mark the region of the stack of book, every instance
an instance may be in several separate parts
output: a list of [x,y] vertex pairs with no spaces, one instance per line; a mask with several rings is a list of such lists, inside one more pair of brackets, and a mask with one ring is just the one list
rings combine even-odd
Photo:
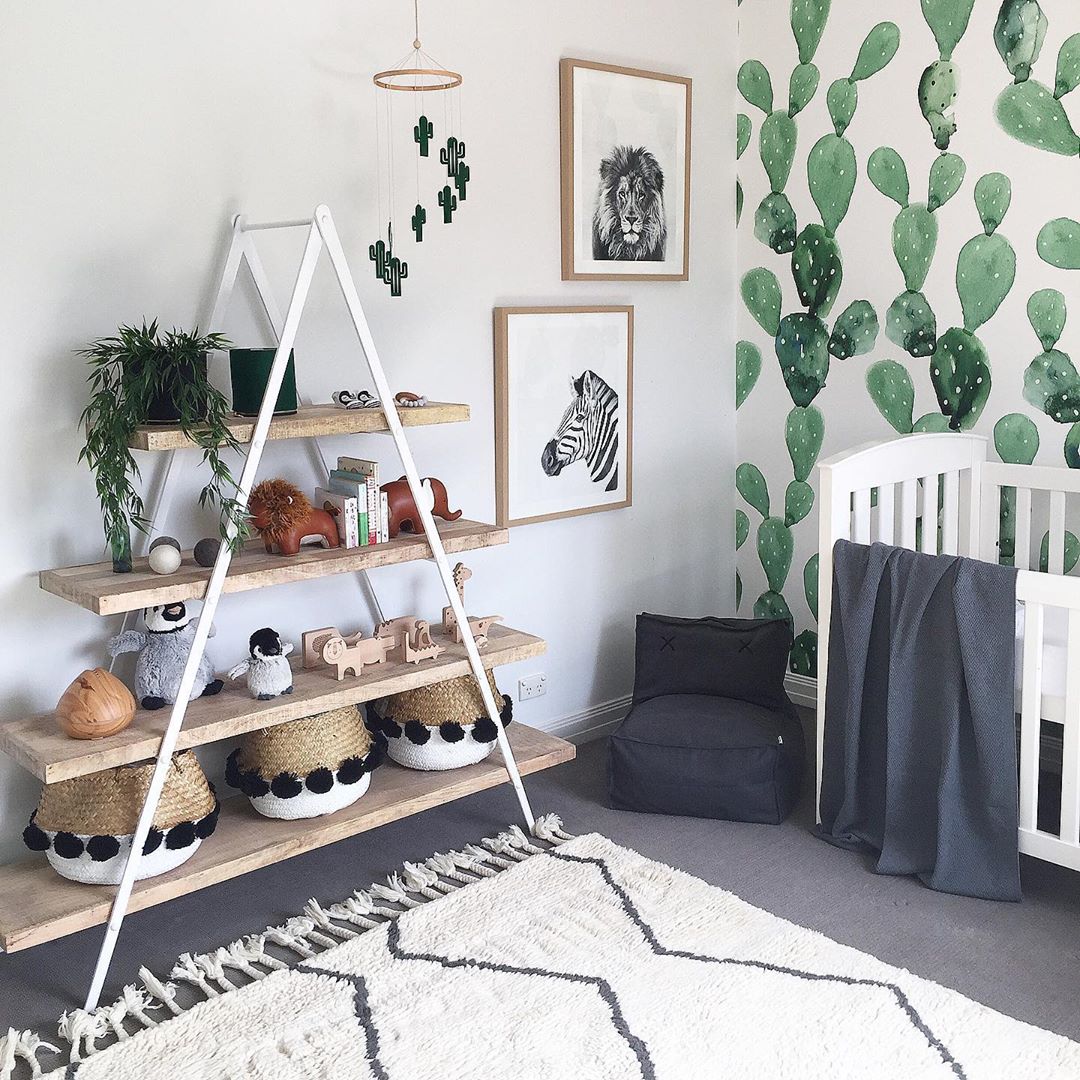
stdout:
[[326,486],[316,489],[315,497],[316,505],[331,510],[338,522],[340,543],[346,548],[361,547],[388,541],[389,535],[387,497],[379,488],[379,462],[344,456],[340,456],[337,469],[332,469]]

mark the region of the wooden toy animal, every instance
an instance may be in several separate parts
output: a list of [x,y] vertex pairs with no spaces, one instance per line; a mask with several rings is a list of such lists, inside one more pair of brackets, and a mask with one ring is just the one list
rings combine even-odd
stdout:
[[[423,532],[422,520],[406,478],[403,476],[397,480],[381,486],[380,490],[386,493],[389,510],[389,536],[394,539],[402,530],[418,534]],[[449,521],[457,520],[462,512],[449,510],[447,491],[443,483],[436,478],[423,478],[422,483],[424,490],[428,493],[429,507],[433,516]]]
[[333,517],[324,510],[314,508],[300,490],[287,481],[279,479],[261,481],[251,492],[248,511],[253,525],[262,535],[267,553],[272,553],[275,545],[282,555],[290,556],[298,554],[302,544],[311,541],[318,542],[327,548],[337,548],[340,544],[337,526]]
[[[503,617],[498,614],[484,617],[468,617],[469,625],[478,648],[487,644],[487,633],[491,625],[497,622],[501,622]],[[452,606],[443,607],[442,616],[443,631],[452,637],[455,643],[461,644],[463,639],[460,628]],[[463,606],[464,604],[464,584],[472,576],[472,572],[460,561],[453,569],[453,580]]]
[[429,622],[413,617],[402,617],[384,622],[375,627],[375,636],[390,641],[388,657],[401,662],[417,664],[423,660],[436,658],[444,651],[442,647],[432,641]]
[[359,634],[347,639],[339,635],[332,636],[323,643],[320,655],[325,663],[336,668],[338,681],[342,680],[350,670],[355,677],[361,675],[365,666],[383,663],[394,646],[392,639],[375,637],[365,638]]

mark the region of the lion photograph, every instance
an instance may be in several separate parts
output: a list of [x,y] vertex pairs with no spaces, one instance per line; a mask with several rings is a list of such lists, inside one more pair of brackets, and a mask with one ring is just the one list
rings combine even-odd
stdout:
[[642,146],[618,145],[603,159],[599,167],[600,178],[592,224],[592,257],[598,261],[664,261],[668,234],[664,201],[664,174],[654,154]]

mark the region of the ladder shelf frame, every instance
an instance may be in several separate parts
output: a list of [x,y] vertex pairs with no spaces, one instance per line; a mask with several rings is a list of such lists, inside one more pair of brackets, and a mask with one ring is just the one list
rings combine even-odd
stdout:
[[[275,356],[237,487],[236,498],[245,512],[264,449],[274,409],[319,260],[325,252],[333,270],[399,456],[447,599],[459,626],[471,672],[477,683],[485,708],[496,729],[498,745],[523,816],[530,830],[535,820],[464,606],[455,586],[448,558],[422,487],[422,483],[331,213],[325,204],[318,205],[310,218],[249,224],[242,214],[233,219],[231,241],[208,327],[220,325],[232,295],[241,264],[246,262],[277,342]],[[212,569],[193,640],[165,732],[161,738],[147,795],[140,813],[125,866],[111,909],[85,1004],[86,1011],[96,1010],[129,905],[143,850],[156,811],[231,562],[236,525],[230,521]],[[254,232],[306,228],[307,234],[286,314],[282,316],[273,298],[268,277],[254,243]],[[171,505],[172,486],[169,482],[176,458],[172,451],[155,488],[151,518],[164,519]],[[377,599],[368,584],[373,609],[382,621]],[[328,467],[322,449],[313,438],[320,463]]]

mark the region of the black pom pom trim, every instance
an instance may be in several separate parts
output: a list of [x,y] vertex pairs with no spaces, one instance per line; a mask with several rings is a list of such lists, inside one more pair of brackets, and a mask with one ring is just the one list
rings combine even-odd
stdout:
[[304,782],[309,791],[316,794],[324,794],[330,791],[334,785],[334,774],[329,768],[320,767],[309,773]]
[[69,832],[61,831],[56,834],[53,843],[53,847],[57,855],[63,858],[72,859],[77,858],[82,855],[85,849],[83,841],[77,836]]
[[146,841],[143,848],[143,856],[151,854],[159,848],[164,838],[163,832],[159,829],[152,826],[149,831]]
[[243,794],[251,798],[256,798],[264,796],[270,792],[270,785],[254,771],[240,774],[240,788]]
[[213,810],[206,816],[195,823],[195,833],[197,838],[201,840],[206,839],[212,835],[216,829],[218,823],[221,807],[219,802],[215,797],[215,804]]
[[49,850],[51,843],[49,836],[36,825],[33,816],[22,834],[24,843],[31,851],[42,852]]
[[120,851],[120,844],[118,839],[111,835],[95,835],[86,842],[86,850],[92,860],[96,862],[104,862],[115,857]]
[[416,745],[424,745],[429,741],[431,733],[428,727],[415,720],[410,720],[404,726],[404,732],[405,736],[408,740]]
[[288,799],[296,797],[303,791],[303,784],[296,775],[286,772],[281,772],[271,781],[270,790],[277,798]]
[[165,847],[170,850],[178,850],[186,848],[194,844],[197,838],[195,824],[191,821],[184,821],[169,829],[165,837]]
[[387,740],[382,736],[377,734],[364,760],[364,767],[366,772],[370,773],[383,764],[387,756]]
[[513,717],[513,702],[509,695],[503,694],[503,707],[500,715],[500,719],[505,729],[512,721]]
[[391,719],[387,718],[383,722],[383,729],[382,734],[388,738],[400,738],[403,733],[403,728]]
[[240,752],[238,747],[227,758],[225,770],[225,780],[227,785],[233,788],[241,788],[241,774],[239,768],[238,760]]
[[442,739],[449,744],[460,742],[465,735],[464,727],[456,722],[448,722],[439,726],[438,731]]
[[497,728],[494,722],[488,716],[478,717],[473,727],[472,736],[477,742],[484,743],[489,743],[497,740]]
[[345,785],[351,785],[360,781],[365,773],[365,762],[363,758],[356,756],[345,759],[340,765],[337,774],[338,781]]

